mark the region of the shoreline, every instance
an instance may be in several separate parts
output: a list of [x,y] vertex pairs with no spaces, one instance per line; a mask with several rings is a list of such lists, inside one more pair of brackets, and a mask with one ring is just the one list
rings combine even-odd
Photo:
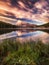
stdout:
[[49,30],[49,28],[0,28],[0,30]]

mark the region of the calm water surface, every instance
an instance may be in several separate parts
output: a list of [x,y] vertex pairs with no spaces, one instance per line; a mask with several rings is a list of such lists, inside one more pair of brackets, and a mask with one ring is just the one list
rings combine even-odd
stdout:
[[5,30],[3,31],[4,30],[0,31],[0,41],[4,41],[2,40],[6,39],[19,40],[21,42],[32,41],[36,41],[40,40],[44,43],[48,43],[49,41],[49,33],[46,31],[34,30],[21,30],[11,31],[12,30],[7,31]]

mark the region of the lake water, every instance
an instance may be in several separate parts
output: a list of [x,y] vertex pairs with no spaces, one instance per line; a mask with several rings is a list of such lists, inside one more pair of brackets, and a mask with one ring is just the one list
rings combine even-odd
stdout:
[[36,41],[40,40],[44,43],[49,43],[49,32],[44,30],[45,31],[35,30],[13,30],[15,31],[11,30],[6,31],[8,30],[0,30],[0,41],[2,41],[6,39],[8,39],[17,40],[21,42],[32,41]]

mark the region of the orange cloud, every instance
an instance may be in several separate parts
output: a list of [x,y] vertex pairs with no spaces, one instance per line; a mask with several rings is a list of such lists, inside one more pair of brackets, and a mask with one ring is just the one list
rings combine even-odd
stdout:
[[[41,22],[39,21],[45,22],[49,22],[49,12],[48,14],[49,11],[48,2],[44,0],[40,0],[38,1],[39,0],[35,1],[37,0],[33,1],[35,0],[31,1],[27,0],[29,1],[25,0],[25,3],[24,0],[0,0],[0,14],[4,14],[3,15],[10,17],[10,16],[12,17],[7,19],[7,17],[5,18],[8,20],[12,23],[10,20],[12,18],[25,18],[37,21]],[[12,13],[14,15],[9,14]],[[13,23],[15,21],[14,19]],[[1,17],[0,19],[1,21]],[[3,17],[4,16],[2,16],[2,17]],[[22,21],[21,20],[21,22],[22,22]],[[19,24],[19,23],[18,22],[18,24]],[[1,16],[1,15],[0,15],[0,16]]]

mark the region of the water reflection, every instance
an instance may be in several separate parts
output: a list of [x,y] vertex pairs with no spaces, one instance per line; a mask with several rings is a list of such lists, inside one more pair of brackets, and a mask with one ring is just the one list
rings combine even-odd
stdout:
[[27,30],[29,31],[25,30],[24,31],[22,30],[15,30],[17,31],[13,31],[8,33],[0,34],[0,41],[6,39],[11,39],[15,40],[13,39],[18,40],[21,42],[32,41],[30,40],[35,41],[36,41],[40,39],[43,43],[45,43],[49,42],[49,33],[43,31],[31,30]]

